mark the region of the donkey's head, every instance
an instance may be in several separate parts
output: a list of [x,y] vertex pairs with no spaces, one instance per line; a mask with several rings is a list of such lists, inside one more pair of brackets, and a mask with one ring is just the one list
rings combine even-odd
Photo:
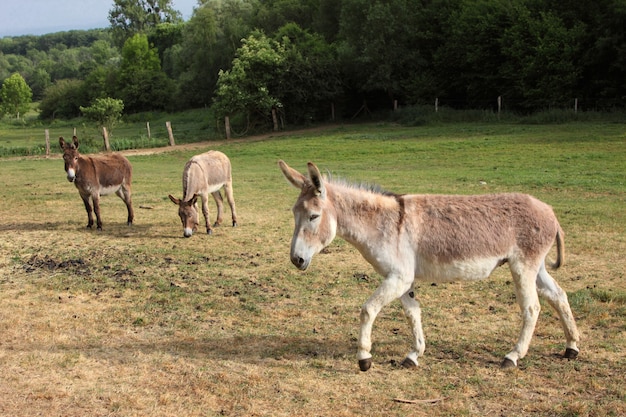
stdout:
[[170,194],[169,197],[171,201],[179,207],[178,213],[182,223],[184,231],[184,237],[191,237],[194,232],[196,231],[199,224],[199,217],[197,205],[197,195],[194,195],[192,199],[188,201],[184,201],[175,197]]
[[332,242],[336,234],[337,224],[336,214],[332,203],[328,197],[324,180],[318,168],[312,163],[308,163],[309,178],[289,167],[282,159],[278,163],[286,179],[295,187],[301,190],[300,194],[292,210],[295,221],[295,227],[291,245],[290,255],[292,263],[301,270],[305,270],[310,264],[312,257]]
[[68,181],[73,182],[75,181],[78,169],[78,163],[80,155],[78,151],[78,146],[79,146],[77,137],[73,136],[73,143],[65,142],[63,137],[59,137],[59,143],[62,150],[63,150],[64,168],[66,172]]

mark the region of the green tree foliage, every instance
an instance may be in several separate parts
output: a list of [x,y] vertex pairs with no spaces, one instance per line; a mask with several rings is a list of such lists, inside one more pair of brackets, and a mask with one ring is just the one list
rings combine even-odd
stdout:
[[290,23],[294,23],[300,27],[307,29],[312,27],[314,18],[319,5],[319,0],[268,0],[259,3],[258,10],[255,21],[257,26],[267,33],[273,33],[286,24]]
[[343,71],[347,76],[347,86],[365,98],[379,95],[384,103],[384,107],[391,108],[393,99],[404,98],[406,81],[420,73],[419,69],[423,66],[423,54],[420,48],[420,14],[424,8],[420,0],[400,0],[396,1],[376,0],[343,0],[342,4],[339,55]]
[[69,119],[80,116],[80,106],[85,103],[84,95],[81,81],[69,79],[67,80],[60,80],[55,83],[46,89],[44,96],[39,106],[40,117],[44,119],[49,119],[62,118]]
[[5,79],[0,90],[0,115],[8,114],[16,118],[18,118],[29,110],[32,98],[32,91],[22,76],[18,73],[15,73],[6,79]]
[[[337,113],[350,117],[366,102],[370,110],[390,109],[395,99],[402,105],[431,103],[438,97],[440,104],[462,108],[495,108],[497,96],[503,96],[506,110],[530,112],[551,107],[569,107],[577,97],[582,108],[626,108],[626,30],[626,8],[624,0],[275,0],[199,0],[190,21],[184,22],[173,8],[175,0],[114,0],[110,13],[111,29],[63,32],[41,36],[7,37],[0,39],[0,83],[17,71],[33,90],[33,98],[52,103],[51,97],[67,97],[67,103],[58,103],[44,115],[78,114],[78,105],[86,106],[96,98],[112,97],[124,99],[126,113],[148,110],[200,107],[223,101],[226,88],[250,92],[248,86],[236,87],[232,80],[239,79],[266,87],[267,95],[260,94],[260,109],[269,97],[282,105],[284,120],[297,124],[327,113],[330,99],[336,104]],[[283,58],[281,65],[257,75],[242,65],[243,41],[257,32],[276,42],[270,47]],[[148,49],[154,48],[161,68],[152,67],[153,59],[140,59],[133,63],[120,57],[125,42],[137,34],[147,36]],[[77,94],[67,85],[59,80],[77,80],[82,85]],[[220,70],[224,75],[218,86]]]
[[136,34],[125,42],[122,52],[122,58],[117,83],[118,87],[116,96],[123,100],[126,109],[131,113],[155,109],[162,110],[167,108],[171,100],[173,89],[172,83],[161,69],[160,61],[156,49],[150,46],[146,35]]
[[121,120],[124,104],[122,100],[115,99],[108,97],[104,98],[97,98],[90,107],[80,107],[81,111],[86,118],[97,123],[99,127],[105,127],[110,132],[115,124],[116,124]]
[[176,71],[180,74],[179,98],[193,107],[206,105],[210,103],[212,94],[217,81],[217,75],[220,68],[219,62],[220,52],[217,48],[217,23],[216,11],[209,4],[197,9],[183,31],[183,43],[177,58],[180,64]]
[[116,44],[121,46],[130,38],[136,34],[146,34],[152,29],[163,23],[178,23],[182,22],[182,17],[179,11],[175,10],[172,5],[172,0],[114,0],[113,7],[109,12],[109,21],[111,25],[114,40]]
[[308,122],[312,120],[327,119],[330,113],[330,103],[337,99],[343,91],[340,74],[336,65],[335,49],[325,41],[321,35],[311,33],[302,29],[295,23],[290,23],[278,30],[275,37],[284,51],[284,62],[283,67],[279,74],[280,78],[273,83],[275,86],[274,93],[279,99],[283,106],[285,116],[288,122],[300,124]]
[[241,40],[247,37],[252,30],[256,9],[255,2],[239,0],[204,0],[184,27],[183,41],[176,53],[176,68],[173,74],[178,74],[179,86],[179,101],[183,107],[199,107],[211,104],[216,87],[219,71],[230,68],[237,49],[241,46]]
[[446,105],[481,107],[495,102],[497,96],[512,94],[511,80],[504,78],[500,69],[505,62],[501,39],[503,33],[512,25],[515,18],[515,8],[509,0],[476,0],[462,3],[461,7],[453,9],[441,24],[444,36],[441,43],[434,52],[434,69],[437,81],[436,97],[441,97]]
[[45,91],[51,84],[51,78],[49,74],[45,69],[41,67],[37,67],[31,74],[29,79],[33,94],[33,100],[39,100],[42,98]]
[[559,107],[576,97],[576,89],[582,72],[577,59],[580,52],[580,45],[585,35],[585,28],[580,22],[568,28],[562,19],[550,12],[539,12],[535,17],[526,9],[522,14],[518,15],[512,25],[505,29],[502,39],[502,49],[504,56],[501,74],[512,82],[512,95],[520,100],[518,106],[526,110],[541,108]]
[[272,108],[280,108],[282,104],[275,94],[276,80],[281,80],[285,55],[283,47],[260,32],[256,32],[243,40],[243,44],[238,50],[231,69],[227,71],[220,71],[214,107],[215,112],[220,118],[228,115],[243,114],[250,117],[261,119],[268,118]]

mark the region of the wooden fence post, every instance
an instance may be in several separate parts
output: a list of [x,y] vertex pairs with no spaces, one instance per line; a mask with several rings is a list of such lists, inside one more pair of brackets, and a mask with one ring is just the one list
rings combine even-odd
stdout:
[[169,142],[170,146],[175,146],[175,143],[171,125],[171,123],[170,121],[166,121],[166,127],[168,132],[169,138]]
[[108,134],[106,127],[103,126],[102,129],[102,133],[104,141],[105,150],[108,151],[110,151],[110,146]]
[[230,122],[228,114],[226,117],[225,115],[225,125],[226,139],[230,139],[231,135],[231,129]]
[[578,105],[578,98],[575,98],[574,110],[576,114],[577,113]]
[[45,129],[45,133],[46,151],[46,157],[49,157],[50,153],[50,143],[49,130],[47,129]]
[[148,122],[150,121],[146,122],[147,133],[149,141],[151,139],[150,122]]
[[438,112],[438,108],[439,102],[438,96],[435,100],[435,112]]
[[278,131],[279,130],[278,126],[277,113],[275,108],[272,108],[271,114],[272,114],[273,125],[273,129],[274,131]]
[[497,100],[498,110],[498,119],[500,119],[500,116],[502,104],[502,100],[501,96],[498,96]]

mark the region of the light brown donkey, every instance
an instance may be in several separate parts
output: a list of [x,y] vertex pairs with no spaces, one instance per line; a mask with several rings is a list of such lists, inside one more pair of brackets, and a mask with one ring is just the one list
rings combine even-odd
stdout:
[[501,194],[466,196],[438,195],[400,195],[387,193],[324,178],[313,163],[308,163],[308,178],[279,160],[279,167],[289,182],[301,191],[293,209],[295,224],[290,253],[292,264],[305,271],[314,256],[330,243],[337,234],[356,247],[364,257],[385,279],[362,307],[360,315],[361,324],[357,356],[361,371],[371,368],[371,333],[374,320],[382,308],[399,297],[413,333],[412,349],[401,364],[407,367],[416,366],[425,348],[420,306],[415,298],[414,281],[446,282],[485,279],[496,267],[508,263],[512,274],[517,300],[521,309],[522,327],[518,342],[504,358],[501,367],[516,367],[519,359],[526,355],[540,311],[539,295],[544,296],[558,314],[565,334],[566,346],[564,357],[574,359],[578,353],[579,334],[565,293],[545,269],[545,258],[556,240],[558,259],[551,267],[558,268],[564,261],[563,232],[550,206],[526,194]]
[[114,153],[95,156],[85,156],[78,153],[79,143],[75,135],[72,143],[65,142],[62,136],[58,140],[63,151],[64,167],[69,181],[74,183],[83,201],[88,217],[87,228],[92,228],[93,224],[92,207],[90,203],[91,199],[96,217],[97,230],[102,230],[102,223],[100,213],[100,196],[114,193],[120,197],[125,203],[128,211],[127,224],[132,225],[134,214],[132,206],[131,191],[132,167],[129,161],[123,155]]
[[207,233],[212,234],[211,224],[209,219],[208,200],[208,195],[212,194],[217,206],[217,218],[213,226],[219,226],[223,220],[223,200],[219,190],[223,187],[231,210],[233,227],[237,226],[237,219],[235,203],[233,195],[231,165],[230,161],[226,155],[218,151],[209,151],[192,157],[185,165],[182,178],[183,186],[183,199],[178,199],[170,194],[169,199],[179,206],[178,213],[184,229],[184,237],[191,237],[199,225],[199,218],[197,206],[197,196],[201,196],[202,209],[206,224]]

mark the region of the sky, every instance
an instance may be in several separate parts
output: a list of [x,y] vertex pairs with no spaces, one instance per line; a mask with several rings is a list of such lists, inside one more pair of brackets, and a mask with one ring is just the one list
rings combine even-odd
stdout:
[[[0,0],[0,38],[5,36],[38,35],[63,31],[76,30],[84,30],[109,27],[108,13],[114,4],[113,0]],[[190,18],[193,10],[198,4],[197,0],[172,0],[173,8],[181,13],[185,21]]]

